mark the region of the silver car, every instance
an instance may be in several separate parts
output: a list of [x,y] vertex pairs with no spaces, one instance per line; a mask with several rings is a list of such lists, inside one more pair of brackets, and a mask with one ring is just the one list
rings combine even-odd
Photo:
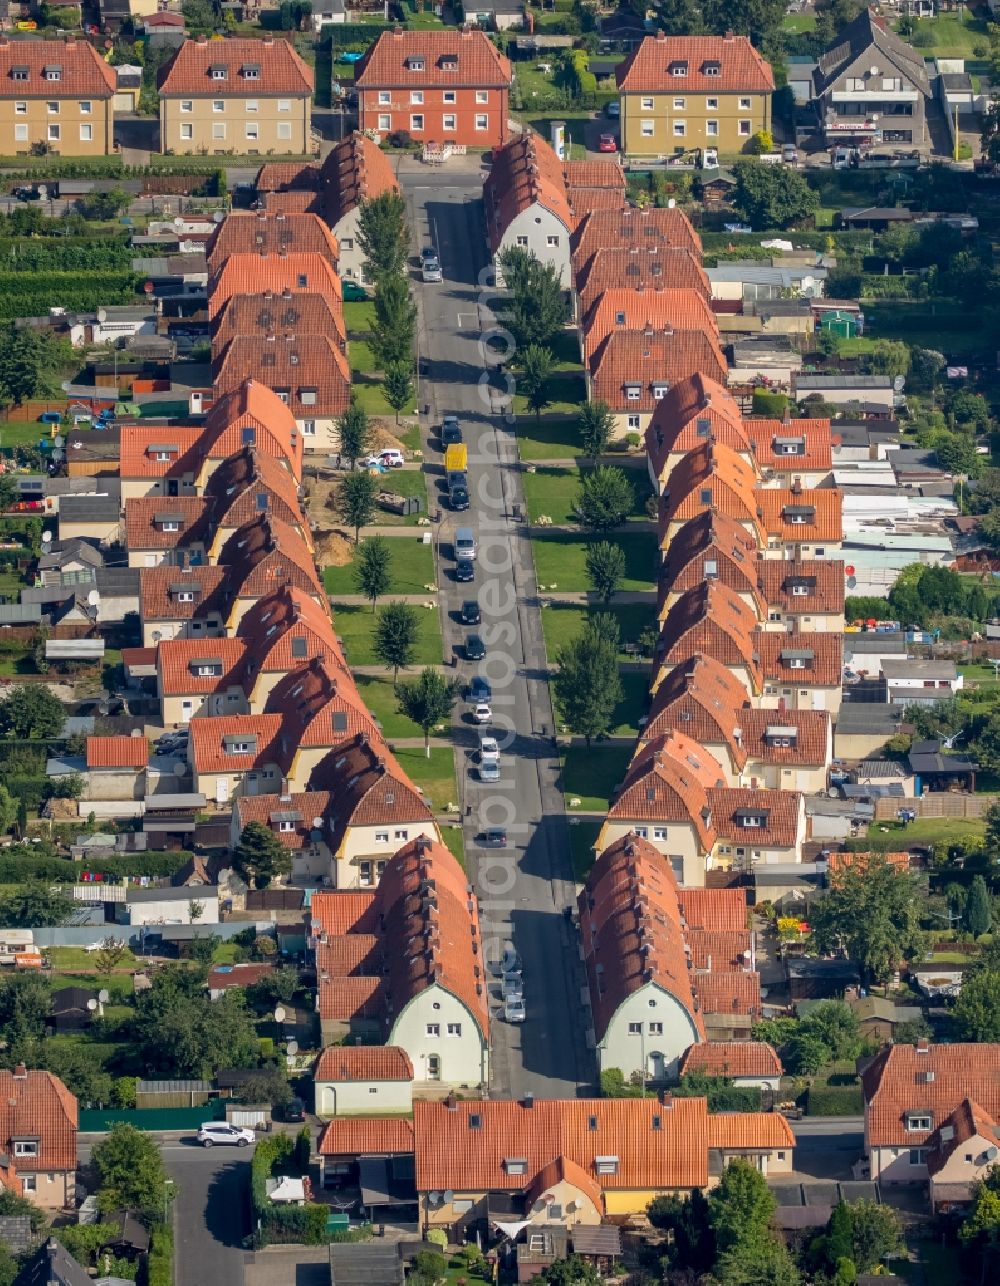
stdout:
[[244,1147],[257,1141],[254,1131],[246,1128],[238,1127],[225,1122],[208,1122],[201,1125],[198,1132],[198,1141],[202,1146],[207,1148],[217,1145],[232,1145]]
[[519,1024],[524,1022],[526,1017],[526,1011],[523,999],[512,999],[506,1001],[504,1007],[504,1016],[507,1022],[514,1024]]
[[424,283],[441,283],[443,280],[443,274],[439,261],[435,258],[423,260],[422,269],[422,279]]

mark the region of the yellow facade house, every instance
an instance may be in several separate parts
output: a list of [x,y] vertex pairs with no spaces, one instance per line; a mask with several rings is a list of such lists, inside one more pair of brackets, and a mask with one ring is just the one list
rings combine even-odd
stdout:
[[312,71],[286,40],[269,37],[260,40],[241,38],[209,41],[202,35],[196,40],[186,40],[160,74],[160,150],[172,154],[304,155],[311,149],[311,111],[314,80]]
[[0,35],[0,155],[15,156],[41,151],[62,156],[98,156],[113,153],[113,100],[117,76],[89,43],[70,37],[65,40],[13,40]]
[[629,157],[657,158],[711,147],[726,155],[744,152],[754,135],[771,127],[771,98],[775,85],[771,68],[745,35],[669,37],[661,33],[646,38],[616,71],[620,95],[621,151]]

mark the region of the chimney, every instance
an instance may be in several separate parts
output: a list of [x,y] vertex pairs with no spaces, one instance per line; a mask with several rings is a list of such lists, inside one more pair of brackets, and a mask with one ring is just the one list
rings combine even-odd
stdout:
[[786,402],[782,418],[782,423],[788,426],[791,422],[790,405]]
[[[916,1054],[923,1055],[929,1054],[930,1050],[930,1046],[928,1040],[925,1038],[920,1038],[916,1044]],[[23,1067],[15,1070],[15,1077],[17,1074],[18,1070],[23,1071]]]
[[273,47],[274,43],[274,39],[272,34],[269,32],[263,35],[262,42],[265,47]]
[[454,1092],[450,1092],[444,1101],[447,1110],[452,1112],[457,1111],[458,1101]]
[[531,1092],[526,1092],[522,1100],[522,1106],[528,1110],[533,1109],[534,1103],[534,1094]]
[[15,1080],[27,1080],[28,1073],[26,1067],[23,1063],[19,1063],[14,1067],[12,1075]]
[[658,42],[665,43],[667,38],[666,34],[662,29],[657,32],[656,38]]
[[197,39],[197,43],[202,46],[207,44],[207,38],[205,34],[201,32]]
[[393,39],[396,40],[401,41],[403,37],[403,30],[401,26],[398,25],[393,28]]
[[673,1094],[667,1090],[661,1090],[659,1093],[659,1100],[662,1106],[668,1110],[673,1110],[674,1104]]
[[462,38],[465,40],[471,40],[472,32],[472,27],[467,23],[462,26],[461,30]]
[[735,40],[734,34],[732,30],[727,30],[725,34],[724,39],[727,43],[731,43]]

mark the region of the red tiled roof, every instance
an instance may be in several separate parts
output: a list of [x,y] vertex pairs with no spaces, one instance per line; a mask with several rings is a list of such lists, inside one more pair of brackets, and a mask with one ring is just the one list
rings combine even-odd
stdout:
[[[532,1106],[509,1100],[414,1102],[416,1185],[419,1192],[448,1189],[461,1193],[504,1190],[519,1191],[532,1185],[535,1177],[559,1157],[575,1164],[604,1191],[619,1189],[685,1189],[705,1186],[708,1181],[707,1153],[708,1119],[705,1098],[672,1099],[669,1108],[652,1098],[535,1100]],[[596,1173],[595,1158],[600,1155],[618,1156],[617,1173]],[[503,1161],[510,1157],[525,1158],[527,1175],[509,1172]]]
[[361,132],[355,131],[333,146],[323,162],[319,172],[319,185],[324,216],[332,228],[364,200],[371,200],[389,191],[399,191],[399,185],[389,157],[376,143]]
[[[929,1154],[927,1158],[928,1173],[933,1175],[939,1172],[956,1149],[976,1137],[986,1140],[988,1146],[995,1146],[1000,1134],[997,1121],[977,1103],[967,1097],[936,1129],[928,1140]],[[951,1127],[950,1134],[945,1138],[945,1124]]]
[[700,745],[726,744],[736,768],[741,770],[746,760],[746,746],[734,736],[741,717],[746,713],[747,693],[742,683],[719,661],[706,653],[696,653],[689,659],[674,667],[659,685],[653,699],[647,722],[641,733],[642,740],[654,740],[678,728]]
[[[198,718],[190,720],[189,729],[191,761],[196,774],[213,772],[240,773],[261,768],[278,762],[280,753],[281,717],[274,715],[221,715],[208,718]],[[253,747],[252,751],[236,753],[226,750],[226,742],[230,739],[236,744],[247,744]]]
[[263,512],[268,512],[284,523],[296,529],[311,548],[312,542],[310,530],[303,516],[296,483],[291,474],[275,457],[253,447],[247,447],[239,452],[224,459],[206,483],[204,496],[213,505],[211,513],[213,532],[217,533],[220,528],[238,528],[254,520]]
[[910,852],[854,852],[834,850],[828,853],[826,859],[828,872],[835,873],[852,867],[865,872],[873,865],[877,866],[886,865],[906,871],[910,869]]
[[315,191],[294,189],[289,191],[263,192],[258,199],[268,213],[284,213],[288,214],[320,212],[320,198]]
[[567,199],[575,223],[591,212],[597,210],[621,210],[626,204],[624,193],[617,188],[607,187],[571,187],[567,186]]
[[672,248],[657,242],[652,245],[604,246],[595,251],[576,275],[576,287],[580,297],[581,312],[585,315],[602,291],[614,288],[687,289],[698,291],[706,300],[710,299],[710,285],[698,257],[688,248]]
[[[161,69],[158,79],[160,97],[171,97],[184,95],[212,97],[257,96],[307,96],[313,93],[314,79],[312,70],[285,39],[267,36],[260,40],[236,37],[209,41],[202,37],[185,40],[170,61]],[[226,79],[217,79],[212,72],[214,67],[225,67]],[[247,69],[256,66],[257,74],[252,78],[246,74]]]
[[373,933],[361,933],[352,931],[336,936],[323,935],[316,948],[318,972],[331,978],[380,977],[384,964],[383,943],[381,937]]
[[291,670],[278,681],[267,699],[266,712],[281,713],[294,745],[301,747],[337,747],[364,735],[373,746],[382,742],[381,730],[362,699],[351,674],[336,657],[317,656]]
[[224,459],[250,446],[281,461],[297,481],[301,480],[303,445],[293,413],[266,384],[252,378],[228,394],[216,398],[206,417],[204,428],[204,452],[207,458]]
[[265,514],[235,530],[226,541],[219,554],[219,564],[227,569],[229,601],[233,603],[238,598],[259,598],[272,593],[284,584],[293,585],[309,593],[314,593],[325,604],[326,598],[311,552],[299,532],[271,514]]
[[671,472],[660,500],[659,519],[661,542],[672,524],[689,520],[712,508],[737,521],[759,529],[757,476],[753,465],[731,448],[710,440],[690,451],[679,460]]
[[[738,722],[742,743],[749,759],[765,763],[799,767],[825,766],[830,759],[831,720],[828,712],[820,710],[770,710],[746,708],[740,712]],[[775,733],[775,729],[795,729],[797,734],[794,738]]]
[[[273,333],[238,335],[228,342],[212,363],[215,392],[223,395],[236,389],[248,378],[257,378],[269,387],[287,393],[289,409],[297,419],[318,417],[331,418],[342,416],[350,404],[350,369],[335,336],[295,333]],[[312,401],[305,400],[311,393]]]
[[[761,512],[763,525],[769,536],[777,536],[786,544],[818,541],[840,542],[843,537],[842,512],[842,493],[837,488],[759,488],[756,493],[756,505]],[[805,520],[801,522],[792,521],[792,512],[796,510],[803,511]]]
[[552,146],[531,130],[515,137],[497,152],[484,185],[484,210],[487,228],[487,237],[492,250],[497,250],[507,229],[516,217],[536,204],[545,208],[561,222],[568,234],[574,224],[567,198],[562,166]]
[[318,1154],[325,1157],[376,1155],[405,1155],[414,1152],[414,1126],[408,1118],[362,1118],[338,1117],[326,1123],[317,1145]]
[[256,176],[255,186],[258,193],[284,192],[301,190],[315,193],[318,189],[319,167],[315,164],[299,162],[269,162],[261,166]]
[[[284,847],[295,851],[312,842],[315,829],[325,830],[325,820],[331,805],[330,793],[325,791],[307,791],[287,794],[240,795],[236,801],[237,818],[241,832],[251,822],[256,822],[270,830]],[[292,822],[293,830],[284,830],[280,827],[287,822]],[[282,759],[290,761],[292,752],[286,751]],[[317,817],[321,823],[320,828],[313,828]]]
[[[157,651],[157,666],[160,692],[163,697],[185,694],[207,694],[226,690],[241,683],[247,648],[243,640],[229,637],[202,639],[177,639],[160,641]],[[197,670],[206,668],[206,661],[217,661],[221,663],[221,673],[217,675],[201,675]]]
[[51,1072],[35,1069],[25,1072],[23,1068],[14,1071],[0,1070],[0,1150],[13,1157],[15,1139],[38,1139],[38,1156],[17,1156],[17,1172],[74,1172],[77,1164],[77,1147],[78,1109],[77,1100],[58,1077]]
[[616,159],[599,161],[589,160],[563,162],[563,172],[566,188],[607,188],[619,190],[624,194],[626,186],[626,178],[620,161]]
[[433,825],[433,814],[381,738],[375,741],[360,733],[349,744],[336,746],[312,771],[310,786],[328,788],[337,798],[336,815],[329,842],[332,852],[338,853],[350,827],[402,823]]
[[589,358],[606,337],[620,330],[647,332],[651,329],[655,332],[670,328],[681,330],[701,330],[710,335],[717,335],[717,322],[704,295],[693,289],[626,287],[620,285],[602,292],[589,307],[582,324],[585,352]]
[[[768,601],[758,588],[758,573],[763,561],[759,559],[756,538],[738,519],[717,506],[703,509],[680,526],[669,543],[665,558],[660,566],[658,585],[660,608],[669,596],[681,594],[712,577],[738,594],[750,596],[757,606],[758,613],[762,615]],[[720,479],[711,479],[713,494],[722,497]],[[692,500],[690,492],[685,503]],[[672,520],[665,516],[665,523]]]
[[232,988],[251,986],[274,972],[275,965],[271,963],[238,962],[223,969],[213,969],[209,972],[205,985],[211,991],[226,991]]
[[[761,670],[759,656],[762,644],[756,615],[735,592],[715,581],[710,581],[685,592],[671,607],[663,623],[660,638],[663,668],[677,664],[698,652],[706,653],[728,667],[744,667],[755,688],[759,690]],[[776,633],[775,638],[784,641],[789,636]]]
[[[694,1003],[679,911],[677,884],[669,863],[649,842],[631,833],[609,846],[598,858],[578,899],[583,947],[598,1040],[602,1039],[615,1013],[627,998],[652,980],[675,999],[688,1016],[693,1040],[704,1034]],[[640,930],[636,907],[644,907]]]
[[206,258],[209,272],[216,275],[227,257],[234,253],[271,254],[318,253],[336,270],[339,257],[339,247],[336,239],[322,219],[316,214],[289,214],[255,211],[229,214],[213,231],[206,245]]
[[[796,633],[761,632],[757,641],[763,678],[803,689],[819,687],[840,688],[843,666],[843,634],[830,632]],[[805,668],[798,668],[793,653],[805,653]]]
[[679,892],[682,916],[689,929],[698,929],[711,932],[740,931],[747,927],[747,906],[745,894],[739,889],[685,888]]
[[[611,333],[595,350],[590,360],[595,399],[603,401],[619,413],[652,411],[655,407],[654,386],[661,383],[669,385],[696,370],[703,369],[720,382],[726,378],[727,366],[715,336],[700,329],[661,328],[654,331],[632,331]],[[626,396],[627,385],[638,385],[639,397],[634,400]]]
[[342,976],[337,978],[335,987],[324,981],[325,948],[317,948],[317,964],[321,970],[317,996],[317,1007],[321,1020],[346,1022],[362,1018],[375,1019],[380,1017],[384,1009],[384,999],[381,979],[376,976]]
[[[771,1045],[760,1041],[740,1042],[708,1042],[691,1046],[682,1057],[678,1069],[680,1076],[696,1071],[710,1076],[735,1077],[768,1077],[781,1076],[783,1071],[780,1059]],[[753,1114],[710,1115],[710,1137],[715,1122],[730,1119],[730,1116],[757,1115]],[[790,1130],[784,1118],[775,1114],[785,1127]],[[713,1142],[712,1146],[721,1146]]]
[[[71,37],[65,40],[8,39],[5,35],[0,42],[0,81],[3,85],[2,97],[19,99],[112,98],[117,86],[116,70],[105,63],[94,46],[84,40]],[[15,68],[26,69],[27,78],[14,81],[13,74]],[[58,81],[48,79],[46,74],[59,68]]]
[[698,371],[673,384],[655,408],[645,435],[645,445],[655,473],[659,478],[663,473],[671,454],[686,453],[702,445],[710,438],[740,453],[749,452],[749,436],[737,402],[723,385]]
[[[795,615],[826,615],[843,616],[845,593],[844,563],[839,560],[818,559],[782,560],[761,558],[756,565],[757,582],[767,604],[772,608],[779,607]],[[795,593],[796,588],[805,589],[805,593]]]
[[539,1169],[526,1192],[526,1209],[531,1209],[547,1192],[558,1184],[565,1182],[574,1187],[588,1198],[598,1212],[603,1211],[603,1199],[597,1179],[589,1174],[574,1161],[561,1155]]
[[[403,30],[397,27],[381,34],[356,66],[354,84],[360,90],[375,88],[490,88],[509,87],[512,79],[510,63],[497,49],[485,33],[477,29],[447,30]],[[423,64],[417,69],[407,65],[407,59],[420,58]],[[457,66],[449,67],[448,62],[451,58],[457,60]]]
[[[803,800],[801,793],[790,791],[724,787],[709,792],[709,802],[712,809],[712,821],[720,839],[757,848],[789,848],[795,846],[798,836]],[[765,819],[763,824],[747,828],[740,819],[744,813]]]
[[310,917],[313,934],[341,935],[368,933],[377,925],[377,915],[373,909],[375,898],[374,892],[343,891],[334,893],[324,892],[314,894],[310,906]]
[[579,223],[571,238],[572,257],[574,269],[577,273],[596,251],[605,247],[646,246],[657,244],[687,249],[700,258],[702,250],[701,242],[688,217],[679,207],[646,208],[627,207],[620,211],[599,210],[589,214]]
[[[155,620],[189,620],[214,612],[225,613],[224,591],[228,578],[227,569],[221,566],[202,565],[187,570],[167,565],[140,569],[140,609],[143,622]],[[193,600],[182,601],[179,594],[193,592]]]
[[735,1015],[757,1017],[761,1016],[760,974],[753,972],[705,972],[695,972],[692,981],[694,995],[704,1015]]
[[[722,1112],[709,1115],[709,1144],[711,1148],[726,1151],[768,1151],[792,1149],[796,1146],[796,1138],[787,1119],[778,1112]],[[735,1050],[739,1045],[732,1044],[727,1047]],[[752,1042],[745,1042],[746,1046],[752,1047]]]
[[210,276],[208,310],[210,321],[214,319],[231,297],[238,294],[281,293],[286,289],[312,291],[324,294],[334,308],[339,310],[342,303],[342,288],[340,279],[324,255],[314,252],[294,252],[282,255],[242,252],[230,254],[225,260],[219,270]]
[[[1000,1043],[956,1043],[951,1045],[927,1044],[921,1046],[898,1044],[884,1048],[861,1074],[866,1104],[866,1146],[925,1147],[933,1134],[968,1098],[995,1121],[1000,1117]],[[911,1114],[930,1118],[931,1130],[925,1131],[907,1129],[907,1117]]]
[[145,737],[135,737],[122,735],[88,736],[86,743],[86,765],[88,770],[97,769],[141,769],[147,766],[149,758],[149,744]]
[[293,586],[286,585],[259,600],[248,608],[237,629],[237,636],[245,640],[252,657],[255,672],[286,672],[317,656],[332,657],[343,663],[343,655],[334,635],[333,625],[326,607],[309,594]]
[[[205,538],[208,533],[207,518],[211,503],[201,496],[164,497],[157,495],[128,498],[125,502],[126,543],[130,551],[180,548]],[[169,520],[169,525],[177,523],[177,530],[165,529],[164,520]]]
[[201,460],[200,449],[203,430],[197,427],[172,425],[166,426],[124,425],[121,430],[120,443],[119,472],[122,479],[150,478],[155,479],[197,472]]
[[413,1079],[413,1066],[406,1050],[396,1046],[338,1046],[325,1049],[317,1061],[313,1075],[314,1081],[362,1082],[375,1081],[409,1081]]
[[[798,419],[787,421],[772,419],[748,419],[745,424],[747,434],[754,445],[758,469],[793,474],[797,471],[831,470],[832,466],[832,439],[829,419]],[[789,454],[781,450],[780,439],[794,441],[801,444],[802,454]]]
[[753,936],[750,930],[709,931],[692,929],[686,932],[686,939],[690,948],[693,967],[698,970],[727,971],[741,972],[748,967],[753,954]]
[[710,790],[723,780],[719,766],[714,758],[683,733],[673,730],[665,737],[639,746],[630,765],[623,784],[607,814],[609,820],[624,821],[674,822],[691,825],[703,852],[711,851],[715,838],[709,815],[708,797]]
[[[645,38],[616,70],[616,80],[620,91],[626,93],[743,93],[770,94],[776,88],[770,66],[753,46],[748,36],[728,34],[724,36],[668,36],[660,34]],[[686,66],[686,74],[678,75],[675,70],[680,65]],[[716,72],[708,72],[706,68],[715,65]]]

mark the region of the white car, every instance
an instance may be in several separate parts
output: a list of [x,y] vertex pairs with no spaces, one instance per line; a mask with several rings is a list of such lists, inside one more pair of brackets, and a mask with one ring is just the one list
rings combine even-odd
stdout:
[[498,742],[494,736],[481,733],[479,739],[479,759],[482,764],[490,763],[499,764],[500,754]]
[[505,1001],[504,1010],[505,1020],[516,1025],[524,1022],[526,1017],[526,1011],[523,999],[511,999]]
[[402,468],[404,464],[404,458],[402,453],[399,449],[393,448],[384,448],[378,454],[378,460],[385,468]]
[[424,283],[441,283],[443,280],[443,274],[439,261],[435,258],[423,260],[422,271],[422,279]]
[[234,1126],[225,1122],[210,1122],[201,1124],[198,1133],[198,1141],[202,1146],[207,1148],[217,1145],[232,1145],[244,1147],[254,1143],[257,1140],[253,1130]]
[[492,720],[492,711],[490,705],[484,702],[476,703],[473,712],[473,717],[476,724],[489,724]]

